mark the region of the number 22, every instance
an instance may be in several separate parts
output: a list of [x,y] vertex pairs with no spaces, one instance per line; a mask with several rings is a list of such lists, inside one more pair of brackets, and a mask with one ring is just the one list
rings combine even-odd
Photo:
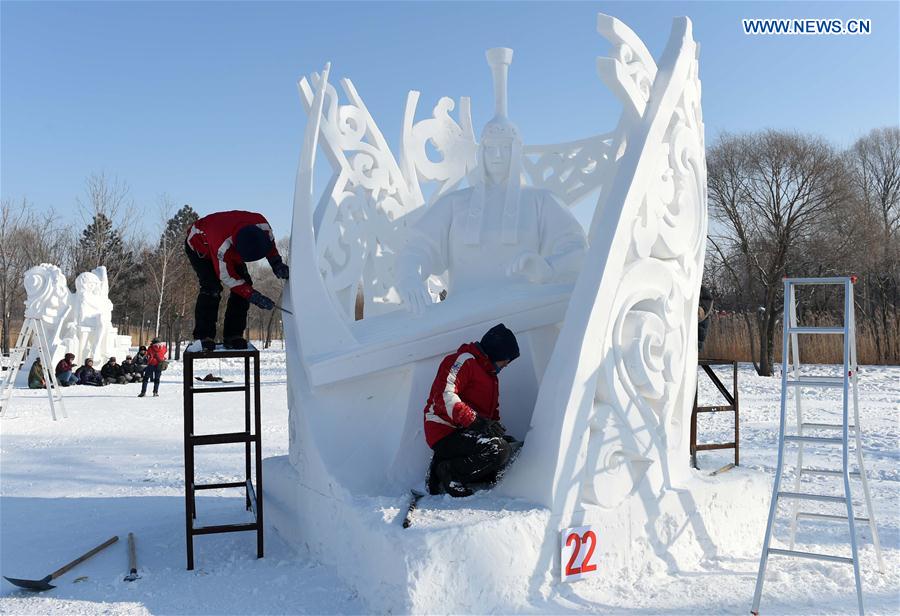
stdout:
[[[598,565],[594,564],[589,564],[596,547],[596,534],[589,530],[580,536],[576,533],[571,533],[566,540],[566,547],[570,546],[574,540],[575,545],[565,569],[566,576],[576,575],[596,571]],[[580,566],[573,566],[583,545],[588,543],[590,540],[590,545],[582,561]]]

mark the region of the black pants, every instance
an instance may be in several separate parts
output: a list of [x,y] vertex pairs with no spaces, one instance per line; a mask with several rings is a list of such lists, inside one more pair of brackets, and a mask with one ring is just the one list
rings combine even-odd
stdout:
[[508,441],[502,437],[488,436],[464,428],[459,429],[437,442],[434,447],[434,454],[429,472],[428,485],[429,492],[433,494],[439,493],[440,489],[436,477],[435,468],[438,463],[445,461],[449,463],[451,478],[464,484],[481,483],[490,483],[496,481],[498,472],[503,469],[510,457],[511,447]]
[[[223,288],[210,259],[201,257],[185,241],[185,249],[191,264],[198,277],[200,288],[195,308],[193,339],[215,338],[219,305]],[[236,293],[230,292],[223,323],[223,339],[242,337],[247,325],[247,313],[249,309],[249,301]],[[237,274],[252,286],[252,280],[245,264],[241,263],[237,269]]]
[[148,381],[152,379],[154,384],[153,393],[158,393],[162,370],[159,364],[152,366],[148,366],[144,369],[142,379],[142,385],[141,394],[146,393]]

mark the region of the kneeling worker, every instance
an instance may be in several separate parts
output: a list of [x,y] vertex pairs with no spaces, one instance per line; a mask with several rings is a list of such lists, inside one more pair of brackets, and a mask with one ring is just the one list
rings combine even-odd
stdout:
[[424,411],[424,430],[427,443],[434,451],[428,478],[428,489],[431,494],[447,493],[454,497],[468,496],[474,492],[469,485],[476,483],[493,483],[510,458],[512,438],[505,436],[505,429],[499,421],[499,392],[498,373],[520,354],[515,335],[502,323],[489,330],[479,342],[463,344],[459,349],[442,360]]
[[253,289],[246,263],[267,258],[275,276],[281,279],[289,279],[289,269],[278,253],[271,228],[265,217],[257,213],[242,211],[225,211],[211,214],[197,220],[188,231],[185,249],[199,280],[200,289],[195,308],[194,339],[200,340],[204,350],[214,350],[218,310],[223,284],[230,290],[223,326],[223,338],[226,349],[247,349],[247,341],[242,337],[247,323],[247,313],[250,302],[265,310],[274,309],[274,301]]

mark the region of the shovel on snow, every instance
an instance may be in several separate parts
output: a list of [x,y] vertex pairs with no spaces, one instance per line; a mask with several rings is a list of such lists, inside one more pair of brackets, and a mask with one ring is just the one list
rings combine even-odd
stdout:
[[40,580],[28,580],[11,578],[4,576],[4,578],[13,584],[22,588],[33,591],[43,591],[56,588],[48,582],[59,577],[77,565],[93,556],[107,547],[118,541],[118,536],[114,536],[105,542]]

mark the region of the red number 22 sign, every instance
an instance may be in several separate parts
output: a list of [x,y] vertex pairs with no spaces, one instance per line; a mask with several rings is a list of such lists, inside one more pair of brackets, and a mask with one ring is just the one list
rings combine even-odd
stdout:
[[579,527],[561,530],[560,560],[561,568],[560,577],[561,581],[572,581],[584,578],[597,572],[597,566],[594,555],[597,544],[597,535],[591,527]]

